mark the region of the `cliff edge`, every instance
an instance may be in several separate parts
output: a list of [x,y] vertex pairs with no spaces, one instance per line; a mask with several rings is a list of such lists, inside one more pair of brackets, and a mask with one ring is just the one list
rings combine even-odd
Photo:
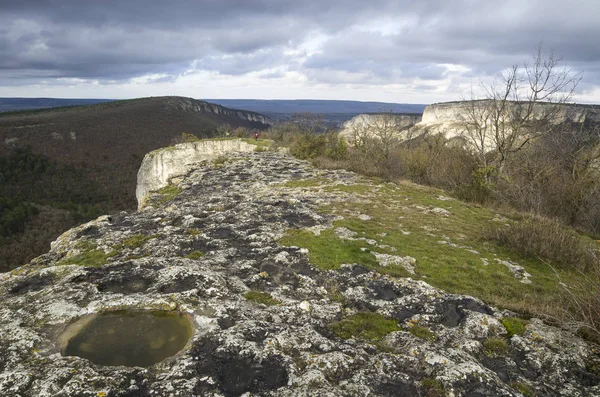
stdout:
[[239,139],[222,139],[220,140],[202,140],[194,142],[184,143],[153,151],[145,155],[137,175],[136,196],[138,204],[138,210],[143,207],[145,199],[150,192],[158,190],[168,185],[170,179],[176,176],[180,176],[187,172],[190,165],[196,163],[203,161],[210,160],[227,153],[236,151],[241,152],[250,152],[256,150],[256,145],[250,144]]
[[[400,208],[406,215],[390,220],[407,235],[414,234],[434,245],[436,250],[483,256],[469,247],[451,242],[434,227],[463,212],[481,211],[443,197],[418,200],[425,193],[417,187],[388,185],[341,170],[317,170],[305,162],[280,153],[237,151],[212,161],[198,163],[170,182],[169,189],[146,194],[144,211],[105,216],[67,231],[53,243],[50,251],[26,265],[0,277],[0,394],[7,396],[297,396],[520,396],[524,395],[581,396],[600,395],[597,354],[584,340],[533,318],[519,331],[510,330],[503,323],[516,314],[492,307],[473,297],[445,292],[413,277],[428,264],[408,255],[405,245],[393,246],[386,239],[393,229],[379,229],[372,239],[364,234],[389,218],[391,208]],[[158,310],[182,313],[194,323],[191,338],[182,351],[149,366],[101,365],[62,350],[58,337],[70,324],[92,314],[126,310]],[[501,263],[492,275],[496,281],[513,280],[517,287],[528,281],[524,271],[514,275]],[[285,239],[300,235],[307,239],[328,238],[320,251],[285,243]],[[325,257],[339,246],[363,259],[346,263]],[[80,342],[78,350],[93,354],[95,346]],[[159,349],[167,339],[151,340],[148,349]],[[364,213],[385,206],[383,217]],[[390,195],[385,203],[376,200],[376,192]],[[344,218],[354,228],[335,226]],[[327,207],[338,206],[339,213],[322,212]],[[413,214],[419,220],[412,227],[407,220]],[[181,149],[197,153],[194,144]],[[98,330],[112,336],[114,328]]]

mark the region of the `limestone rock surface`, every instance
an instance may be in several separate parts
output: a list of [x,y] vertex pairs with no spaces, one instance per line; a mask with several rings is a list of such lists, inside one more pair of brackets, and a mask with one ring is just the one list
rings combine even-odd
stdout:
[[138,203],[138,208],[141,208],[148,193],[159,189],[168,185],[170,178],[184,174],[190,165],[205,160],[213,159],[217,157],[233,151],[242,152],[250,152],[255,150],[256,146],[245,142],[240,139],[227,139],[223,140],[204,140],[179,144],[174,146],[156,150],[146,154],[138,171],[136,191],[136,196]]
[[[350,184],[359,177],[346,171],[313,170],[307,163],[280,153],[229,153],[226,162],[199,162],[178,181],[178,195],[167,200],[156,194],[150,194],[144,210],[101,217],[64,233],[53,243],[50,251],[12,272],[0,276],[0,396],[439,396],[522,396],[523,384],[539,396],[600,396],[597,355],[583,340],[534,319],[523,334],[509,337],[500,319],[511,314],[494,308],[472,297],[445,293],[420,280],[390,278],[368,270],[359,263],[343,265],[339,270],[322,271],[310,263],[308,250],[280,245],[279,240],[288,229],[333,227],[331,218],[318,212],[319,207],[344,198],[328,189],[289,189],[286,182],[312,178]],[[196,331],[184,351],[151,367],[98,366],[83,358],[61,356],[55,339],[66,325],[87,314],[122,308],[168,309],[186,312],[193,318]],[[361,312],[376,313],[397,323],[399,327],[379,341],[339,337],[329,325]],[[276,304],[268,305],[244,297],[249,290],[270,294]],[[507,347],[500,353],[486,351],[485,343],[491,338],[504,338]],[[411,329],[417,323],[432,333],[420,338]]]

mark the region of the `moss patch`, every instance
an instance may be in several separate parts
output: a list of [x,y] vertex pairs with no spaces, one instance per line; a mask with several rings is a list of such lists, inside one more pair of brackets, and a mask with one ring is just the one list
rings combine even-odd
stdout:
[[280,301],[274,298],[268,293],[256,290],[252,290],[245,293],[244,296],[247,300],[267,305],[268,306],[276,305],[281,303]]
[[421,381],[421,386],[424,392],[423,396],[432,397],[442,397],[446,396],[444,387],[442,383],[434,378],[423,378]]
[[535,390],[530,386],[524,383],[520,382],[516,382],[511,384],[512,388],[518,391],[526,397],[535,397],[536,395]]
[[502,323],[508,332],[509,337],[516,335],[520,335],[524,334],[526,330],[526,325],[530,322],[521,318],[513,317],[507,317],[502,320]]
[[148,236],[141,234],[135,234],[128,238],[123,241],[123,246],[132,249],[138,248],[142,246],[147,242],[160,236],[154,235]]
[[197,260],[205,256],[204,252],[195,250],[191,252],[186,255],[185,254],[185,258],[190,259]]
[[196,228],[189,228],[191,229],[187,229],[185,233],[188,235],[195,236],[200,235],[202,231]]
[[106,264],[109,257],[103,250],[97,248],[96,244],[87,241],[77,244],[76,248],[81,252],[80,253],[64,258],[57,263],[57,266],[66,265],[76,265],[84,267],[100,267],[105,264]]
[[172,184],[163,187],[157,190],[156,193],[161,195],[153,200],[159,204],[163,204],[168,202],[172,200],[181,193],[182,189],[179,187]]
[[356,338],[372,341],[378,341],[388,334],[400,330],[396,321],[386,318],[380,314],[368,312],[364,312],[350,316],[338,322],[333,323],[328,326],[331,331],[337,336],[345,339]]
[[422,339],[429,341],[433,341],[437,338],[436,337],[428,328],[418,325],[413,325],[409,330],[410,333],[415,336]]

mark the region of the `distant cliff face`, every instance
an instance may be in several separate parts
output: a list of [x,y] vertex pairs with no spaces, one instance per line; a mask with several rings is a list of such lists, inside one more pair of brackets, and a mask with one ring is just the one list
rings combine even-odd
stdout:
[[264,124],[269,125],[273,124],[273,120],[265,116],[255,112],[228,108],[215,104],[190,98],[180,97],[170,97],[167,103],[167,107],[175,108],[179,110],[197,112],[206,112],[221,115],[237,117],[241,119],[254,122],[258,122]]
[[[418,126],[436,126],[455,127],[466,119],[473,102],[467,101],[453,102],[441,103],[429,105],[425,108],[421,122]],[[554,120],[557,124],[567,122],[582,123],[587,122],[600,122],[600,108],[593,106],[573,104],[561,105],[554,116]],[[546,114],[546,111],[550,105],[540,103],[535,105],[534,110],[534,118]],[[480,108],[488,105],[490,101],[476,101],[475,106]]]
[[340,136],[344,137],[351,145],[357,134],[374,138],[378,137],[383,131],[393,131],[400,137],[402,131],[406,131],[416,124],[421,121],[421,116],[416,114],[414,115],[387,113],[382,114],[361,114],[344,123]]

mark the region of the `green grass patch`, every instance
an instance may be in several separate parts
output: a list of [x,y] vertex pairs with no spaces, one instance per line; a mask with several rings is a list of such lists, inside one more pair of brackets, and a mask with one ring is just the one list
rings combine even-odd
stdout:
[[164,204],[172,200],[181,193],[182,189],[179,187],[172,184],[163,187],[157,190],[156,193],[161,195],[153,200],[159,204]]
[[261,149],[266,150],[272,146],[274,141],[270,139],[266,139],[242,138],[243,142],[257,146],[257,149]]
[[508,350],[508,346],[506,340],[501,338],[493,337],[486,340],[481,344],[483,345],[485,354],[489,356],[495,356],[502,355],[506,354]]
[[245,293],[244,296],[247,300],[267,305],[268,306],[277,305],[281,303],[278,299],[273,298],[270,294],[262,291],[252,290]]
[[186,234],[192,236],[196,236],[201,234],[201,230],[196,228],[190,228],[185,231]]
[[502,320],[502,323],[508,332],[509,336],[510,337],[514,335],[523,335],[526,330],[526,326],[529,322],[529,321],[516,317],[507,317]]
[[366,312],[362,312],[348,317],[338,322],[333,323],[328,326],[331,331],[337,336],[345,339],[356,338],[372,341],[378,341],[388,334],[399,330],[398,324],[394,320],[388,319],[381,315],[376,313]]
[[348,193],[363,194],[371,193],[374,189],[372,185],[354,184],[352,185],[338,184],[333,186],[329,186],[324,189],[327,191],[339,191]]
[[196,250],[191,252],[186,255],[185,254],[185,258],[190,259],[197,260],[205,256],[204,252]]
[[77,244],[76,248],[80,251],[80,253],[64,258],[57,263],[57,266],[68,265],[76,265],[84,267],[100,267],[105,264],[106,264],[109,257],[102,249],[98,249],[94,243],[88,241],[84,241]]
[[[324,230],[319,236],[315,236],[312,232],[305,230],[288,230],[280,242],[286,246],[297,246],[309,249],[309,257],[312,264],[317,267],[324,270],[337,270],[343,264],[359,263],[371,267],[377,267],[377,262],[375,258],[368,250],[368,244],[361,241],[352,241],[339,239],[332,230]],[[362,248],[367,249],[367,251],[360,250]]]
[[[406,183],[399,184],[369,182],[366,178],[356,185],[342,185],[326,186],[325,191],[345,193],[349,195],[320,209],[320,213],[339,216],[343,218],[333,222],[334,228],[322,231],[318,237],[306,230],[289,229],[280,242],[284,245],[308,248],[311,264],[322,269],[338,269],[341,264],[357,263],[382,273],[400,277],[409,276],[426,281],[432,285],[452,293],[472,295],[481,299],[487,303],[530,315],[535,315],[561,304],[563,298],[556,274],[547,264],[529,255],[523,255],[486,238],[483,232],[491,225],[499,224],[498,218],[509,217],[487,208],[453,199],[446,199],[448,193],[438,189]],[[415,275],[411,275],[401,266],[393,265],[382,267],[378,264],[373,252],[402,256],[410,256],[416,259]],[[338,238],[333,230],[337,227],[344,227],[356,233],[355,237],[375,240],[378,245],[386,245],[393,248],[378,248],[360,240],[347,240]],[[523,267],[531,276],[532,284],[523,284],[499,260],[509,261]],[[577,277],[577,273],[557,268],[558,275],[567,285]],[[294,181],[285,187],[315,186],[316,180]],[[447,216],[432,213],[432,208],[443,208],[450,212]],[[371,218],[358,217],[361,213]]]
[[123,246],[127,248],[134,249],[138,248],[142,246],[147,242],[160,236],[154,235],[148,236],[141,234],[136,234],[124,240],[123,241]]
[[326,183],[327,183],[327,179],[323,178],[310,178],[308,179],[292,180],[276,186],[279,186],[289,188],[301,188],[316,187],[321,186]]
[[419,325],[413,325],[409,330],[410,333],[415,336],[421,339],[429,341],[434,341],[436,338],[434,334],[427,328]]

